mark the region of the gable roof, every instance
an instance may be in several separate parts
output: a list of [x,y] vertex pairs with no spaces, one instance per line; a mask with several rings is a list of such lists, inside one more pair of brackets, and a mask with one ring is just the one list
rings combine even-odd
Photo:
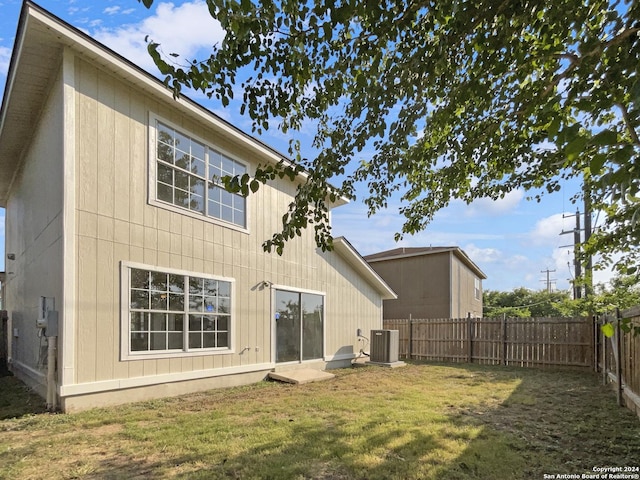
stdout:
[[334,250],[353,268],[380,293],[382,300],[388,300],[397,299],[397,295],[389,286],[365,260],[347,240],[343,237],[338,237],[333,240]]
[[458,247],[452,246],[446,247],[402,247],[365,256],[364,259],[369,263],[406,258],[444,253],[450,252],[454,255],[476,274],[480,279],[486,279],[487,277],[482,271],[470,258],[465,252]]
[[[20,164],[24,146],[28,144],[34,128],[42,112],[50,86],[58,72],[66,48],[97,64],[115,76],[135,86],[147,94],[162,101],[171,102],[174,108],[233,141],[240,142],[262,160],[274,163],[281,161],[293,165],[292,160],[263,142],[239,129],[196,102],[181,94],[178,99],[173,99],[173,92],[160,80],[109,48],[36,4],[28,0],[23,3],[0,111],[0,207],[5,207],[12,182]],[[333,205],[338,206],[348,203],[348,198],[339,198]],[[300,176],[307,177],[303,171]]]

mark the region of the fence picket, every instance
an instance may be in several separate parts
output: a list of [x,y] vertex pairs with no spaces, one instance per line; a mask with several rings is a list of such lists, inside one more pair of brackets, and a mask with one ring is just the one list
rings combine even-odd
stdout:
[[384,321],[384,328],[399,330],[399,340],[400,357],[444,361],[530,366],[567,366],[592,368],[594,360],[593,320],[586,318],[509,318],[497,319],[468,317],[456,319],[397,319]]

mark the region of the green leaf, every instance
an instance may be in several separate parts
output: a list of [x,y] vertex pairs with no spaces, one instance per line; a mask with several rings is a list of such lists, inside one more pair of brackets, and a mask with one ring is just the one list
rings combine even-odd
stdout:
[[595,154],[592,159],[589,165],[589,169],[592,175],[597,175],[601,172],[602,168],[605,163],[607,158],[605,154]]
[[255,179],[250,182],[250,189],[252,193],[255,193],[259,188],[260,187],[260,183],[256,180]]
[[591,139],[590,143],[596,146],[613,145],[618,142],[618,136],[617,132],[610,130],[603,130]]
[[547,129],[547,134],[550,139],[556,136],[559,130],[561,124],[560,119],[556,117],[549,125]]
[[615,330],[612,324],[610,323],[605,323],[605,324],[601,326],[601,331],[605,337],[610,338],[614,336]]
[[565,154],[568,160],[574,160],[583,152],[585,147],[587,143],[587,138],[580,136],[571,141],[565,148]]

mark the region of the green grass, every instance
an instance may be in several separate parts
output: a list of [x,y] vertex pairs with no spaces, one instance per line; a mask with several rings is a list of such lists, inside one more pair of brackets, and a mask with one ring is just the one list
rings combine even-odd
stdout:
[[24,410],[19,414],[16,405],[0,404],[0,479],[104,479],[157,478],[200,479],[220,478],[263,479],[519,479],[542,478],[544,473],[584,473],[596,466],[632,466],[640,464],[640,422],[630,411],[617,407],[612,392],[590,374],[567,371],[547,371],[494,367],[413,364],[401,369],[366,368],[339,370],[334,380],[299,386],[265,382],[247,387],[228,389],[66,415],[36,413],[32,396],[27,404],[18,399],[28,393],[14,380],[0,384]]

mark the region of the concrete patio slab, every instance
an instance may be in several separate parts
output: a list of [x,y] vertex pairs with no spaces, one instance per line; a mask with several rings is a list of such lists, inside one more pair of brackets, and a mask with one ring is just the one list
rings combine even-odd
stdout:
[[321,370],[305,369],[296,369],[290,371],[270,372],[268,376],[272,379],[283,382],[295,384],[302,384],[319,381],[328,380],[335,377],[335,375]]

